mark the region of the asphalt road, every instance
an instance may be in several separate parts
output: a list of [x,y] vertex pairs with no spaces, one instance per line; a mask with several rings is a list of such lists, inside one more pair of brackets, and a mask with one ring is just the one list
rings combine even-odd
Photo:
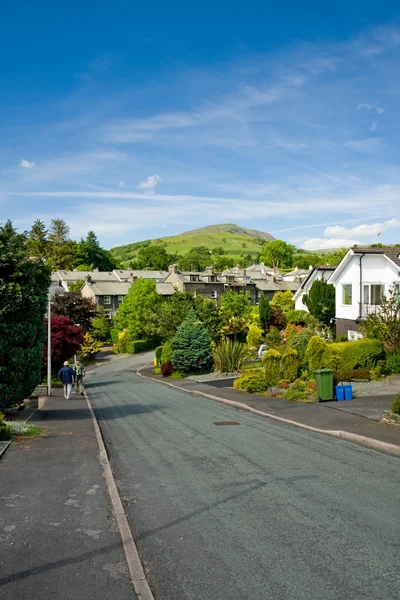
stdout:
[[[88,391],[98,416],[114,472],[151,586],[160,600],[400,600],[399,558],[400,554],[399,498],[400,494],[399,459],[339,440],[275,423],[269,420],[139,378],[134,374],[135,366],[144,359],[133,357],[102,368],[88,376]],[[215,425],[235,420],[240,425]]]

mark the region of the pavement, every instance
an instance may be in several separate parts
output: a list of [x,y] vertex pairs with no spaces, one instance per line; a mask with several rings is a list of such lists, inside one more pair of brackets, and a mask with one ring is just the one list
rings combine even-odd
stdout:
[[48,400],[43,410],[36,412],[29,422],[42,425],[45,433],[37,439],[24,438],[12,444],[0,462],[0,598],[24,600],[40,599],[75,600],[135,600],[129,577],[120,535],[110,505],[98,456],[98,447],[90,415],[84,397],[73,395],[69,401],[65,401],[60,390],[55,390],[55,396]]
[[[260,394],[251,394],[229,387],[221,387],[191,380],[167,380],[178,388],[194,394],[202,394],[211,395],[222,400],[238,402],[260,411],[308,426],[328,431],[342,431],[374,439],[382,442],[400,446],[400,428],[388,426],[378,423],[382,417],[382,411],[390,407],[393,399],[397,392],[395,390],[399,384],[400,376],[385,392],[371,397],[366,396],[349,401],[341,402],[306,403],[297,403],[279,399],[270,398]],[[148,366],[141,369],[140,373],[160,382],[167,381],[161,376],[153,376],[153,367]]]
[[[132,357],[91,372],[87,379],[87,389],[98,419],[114,473],[151,587],[159,600],[344,600],[398,600],[400,579],[398,568],[398,499],[400,494],[399,459],[352,443],[286,425],[201,397],[140,378],[135,374],[140,358]],[[330,413],[337,419],[355,417],[333,409]],[[294,405],[289,410],[302,410],[302,406]]]

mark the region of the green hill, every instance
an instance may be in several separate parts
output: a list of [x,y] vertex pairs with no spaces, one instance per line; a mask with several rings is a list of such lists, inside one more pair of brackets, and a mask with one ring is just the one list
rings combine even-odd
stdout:
[[211,250],[218,247],[223,247],[226,255],[239,259],[241,255],[251,255],[255,259],[265,241],[275,239],[270,234],[263,232],[249,229],[232,224],[222,224],[218,225],[213,225],[185,232],[179,235],[143,241],[112,248],[111,252],[115,258],[123,263],[134,260],[141,248],[153,245],[159,246],[165,248],[168,253],[183,255],[190,251],[192,247],[200,246],[204,246]]

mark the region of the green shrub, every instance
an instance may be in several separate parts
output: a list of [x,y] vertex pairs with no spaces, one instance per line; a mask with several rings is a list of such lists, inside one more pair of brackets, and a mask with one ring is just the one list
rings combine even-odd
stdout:
[[161,360],[163,348],[163,346],[158,346],[155,350],[155,355],[157,363],[157,365],[159,365],[161,364]]
[[297,351],[291,348],[290,347],[282,357],[280,361],[280,374],[281,378],[286,380],[293,381],[297,378],[299,366],[298,355]]
[[[347,370],[352,370],[356,368],[364,368],[377,361],[382,356],[383,348],[382,344],[379,340],[364,338],[359,340],[344,342],[335,342],[327,346],[328,350],[328,355],[332,351],[340,356],[340,368],[342,371]],[[329,366],[329,359],[327,364],[323,366]]]
[[166,363],[172,356],[172,349],[171,344],[168,340],[163,346],[162,348],[161,357],[161,364]]
[[259,370],[248,370],[239,377],[238,379],[234,380],[234,389],[244,390],[250,393],[261,393],[267,390],[267,382],[263,371]]
[[341,372],[340,380],[344,381],[371,380],[371,375],[369,370],[367,369],[355,369],[351,370],[346,370]]
[[203,324],[199,321],[195,312],[192,309],[179,327],[175,336],[171,342],[172,352],[172,362],[176,370],[180,371],[184,374],[210,370],[212,365],[211,341],[207,331]]
[[304,325],[308,322],[308,317],[310,316],[308,312],[304,310],[292,310],[286,313],[289,322],[298,325]]
[[279,379],[280,368],[281,354],[277,351],[271,348],[270,348],[263,357],[262,361],[264,366],[265,376],[267,382],[271,385]]
[[173,374],[174,368],[171,359],[168,359],[166,362],[161,364],[161,370],[163,377],[168,377]]
[[400,352],[397,353],[392,355],[388,356],[386,360],[385,371],[388,374],[399,374],[400,372]]
[[115,344],[117,344],[119,340],[118,338],[119,334],[120,333],[118,329],[114,328],[111,328],[110,330],[110,334],[112,342]]
[[399,393],[393,401],[392,406],[392,412],[396,414],[400,414],[400,395]]
[[336,338],[335,342],[345,342],[349,341],[348,338],[349,337],[345,334],[341,334]]
[[303,364],[306,354],[307,347],[310,340],[313,336],[313,333],[308,329],[303,329],[293,336],[290,343],[289,342],[289,347],[297,351],[299,361]]
[[299,330],[296,325],[292,323],[288,323],[284,333],[284,336],[287,344],[291,344],[290,343],[295,336],[299,333]]
[[11,432],[11,428],[5,423],[5,419],[4,415],[0,411],[0,441],[6,441],[10,440],[12,435]]
[[139,340],[131,341],[126,344],[126,352],[128,353],[135,354],[146,351],[154,349],[157,343],[157,340],[151,339],[149,340]]
[[306,359],[307,359],[310,371],[312,372],[317,369],[323,368],[328,366],[329,360],[329,353],[327,357],[327,351],[328,345],[323,339],[318,336],[312,336],[307,346],[306,353]]
[[118,332],[118,353],[119,353],[123,354],[128,352],[127,348],[127,344],[132,341],[132,340],[131,336],[129,332],[125,330],[126,331]]
[[276,348],[281,346],[283,344],[284,340],[281,333],[278,328],[272,326],[267,334],[266,333],[265,339],[265,343],[270,347]]
[[291,401],[296,401],[300,400],[304,398],[304,391],[303,391],[296,389],[291,388],[286,392],[283,395],[286,400]]
[[242,368],[243,362],[248,358],[248,352],[246,346],[236,341],[232,341],[231,339],[226,339],[213,348],[214,372],[217,373],[233,373],[238,371]]
[[249,330],[246,337],[247,345],[251,348],[256,348],[262,343],[263,337],[263,330],[255,324],[251,324],[253,325],[250,325]]

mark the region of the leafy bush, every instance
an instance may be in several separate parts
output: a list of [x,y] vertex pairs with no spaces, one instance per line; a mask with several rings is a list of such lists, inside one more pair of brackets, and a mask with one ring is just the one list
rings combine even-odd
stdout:
[[199,322],[196,313],[192,310],[180,325],[175,336],[171,342],[172,352],[172,362],[175,368],[183,373],[188,373],[209,370],[212,364],[211,342],[207,331],[203,324]]
[[270,348],[263,357],[262,361],[264,366],[265,376],[266,380],[270,385],[277,381],[279,377],[280,369],[281,354],[277,351],[271,348]]
[[361,368],[360,369],[346,370],[342,371],[341,374],[340,378],[342,381],[365,380],[371,380],[370,370]]
[[171,359],[168,359],[166,362],[161,364],[161,370],[163,377],[168,377],[173,373],[174,369]]
[[94,338],[100,341],[104,341],[109,340],[110,334],[110,320],[106,316],[104,312],[99,311],[96,316],[91,319],[91,332]]
[[281,332],[275,327],[273,326],[266,335],[265,337],[265,341],[268,346],[279,346],[282,344],[283,340]]
[[155,354],[157,365],[159,365],[161,364],[161,360],[163,348],[163,346],[158,346],[155,350]]
[[396,414],[400,414],[400,395],[399,393],[393,401],[392,406],[392,412]]
[[288,324],[283,334],[287,344],[291,344],[290,343],[295,336],[299,333],[299,329],[296,325],[292,323],[288,323]]
[[280,363],[280,376],[284,379],[291,381],[293,381],[297,378],[299,365],[298,354],[296,350],[289,348],[286,353],[282,357]]
[[[333,343],[328,345],[328,353],[333,352],[339,355],[341,360],[340,365],[340,370],[351,370],[357,368],[363,368],[378,360],[381,357],[383,350],[382,344],[379,340],[364,338],[359,340],[353,341]],[[327,364],[323,366],[329,366],[329,359]]]
[[262,342],[263,337],[263,333],[262,329],[255,324],[251,324],[253,325],[250,325],[246,340],[249,347],[257,348]]
[[277,306],[282,309],[283,312],[286,313],[294,310],[295,304],[293,300],[293,293],[289,290],[284,291],[279,291],[275,293],[271,301],[271,306]]
[[161,364],[166,363],[172,356],[172,349],[171,344],[168,340],[163,346],[162,348],[161,357]]
[[336,338],[335,342],[345,342],[349,341],[348,338],[349,337],[345,334],[341,334]]
[[303,310],[291,310],[286,313],[287,318],[289,322],[298,325],[306,325],[309,317],[310,315],[307,311]]
[[117,328],[111,328],[110,331],[111,341],[112,339],[113,344],[118,344],[119,338],[119,336],[118,338],[120,332],[119,331]]
[[386,360],[385,371],[388,374],[399,374],[400,372],[400,352],[397,353],[392,355],[388,356]]
[[0,441],[6,441],[10,440],[12,435],[11,432],[11,428],[5,423],[5,419],[4,415],[0,411]]
[[132,341],[132,338],[130,333],[126,330],[118,333],[118,353],[126,353],[128,352],[127,348],[127,344]]
[[288,321],[288,320],[285,313],[284,312],[281,307],[274,305],[275,306],[271,306],[271,312],[270,325],[279,329],[283,329],[286,325]]
[[84,340],[82,345],[79,350],[79,354],[81,359],[85,363],[98,353],[102,348],[102,344],[97,340],[88,332],[84,334]]
[[134,354],[154,349],[158,340],[150,339],[148,340],[139,340],[131,341],[126,344],[126,352],[129,353]]
[[323,339],[318,336],[312,336],[307,346],[306,353],[306,358],[308,362],[309,368],[312,372],[317,369],[323,368],[328,366],[329,358],[329,353],[327,357],[327,351],[328,345]]
[[308,344],[310,340],[313,336],[313,333],[308,329],[303,329],[296,334],[291,340],[289,344],[289,347],[297,351],[299,360],[301,363],[304,361]]
[[239,377],[238,379],[234,380],[234,389],[244,390],[250,393],[260,393],[264,392],[267,388],[267,382],[263,371],[259,370],[248,370]]
[[289,401],[296,401],[300,400],[304,398],[304,391],[303,391],[296,389],[291,388],[286,392],[284,394],[284,398]]
[[248,357],[248,352],[246,346],[230,339],[226,339],[215,347],[213,350],[214,368],[214,372],[219,373],[231,373],[239,371],[242,367],[243,363]]

